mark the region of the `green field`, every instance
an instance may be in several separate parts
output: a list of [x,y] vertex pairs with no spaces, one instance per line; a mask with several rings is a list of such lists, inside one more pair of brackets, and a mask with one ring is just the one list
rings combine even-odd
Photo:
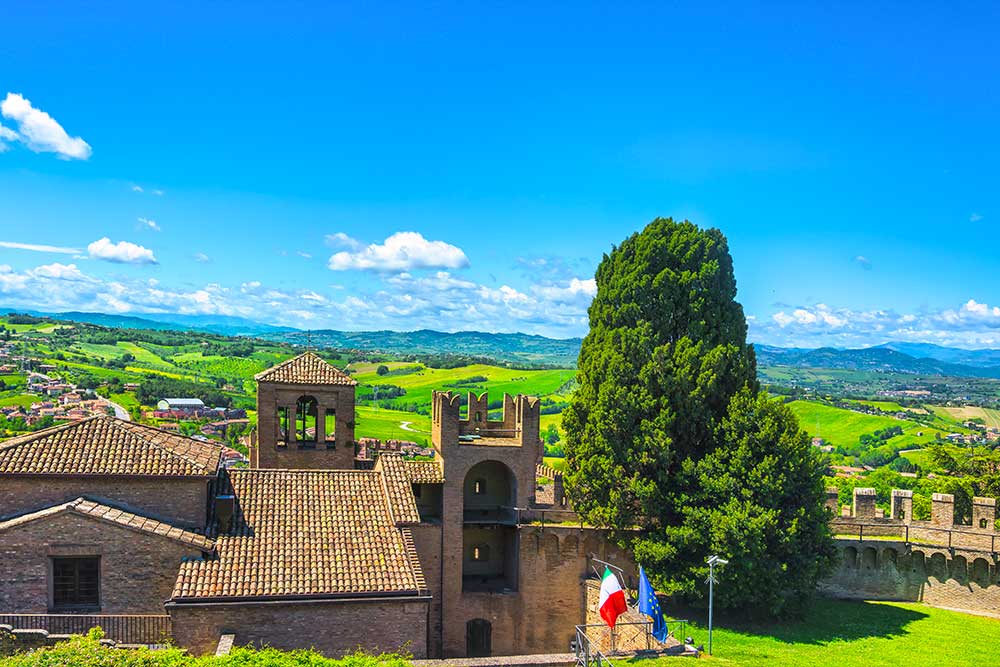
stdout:
[[17,405],[27,408],[33,403],[39,402],[43,400],[41,396],[26,394],[15,394],[12,395],[0,397],[0,406],[6,406]]
[[[355,410],[355,436],[359,438],[364,437],[377,438],[383,440],[403,440],[415,442],[422,445],[430,445],[430,417],[415,413],[363,406],[357,406]],[[400,425],[409,421],[408,427],[418,432],[407,431]]]
[[[896,667],[982,667],[999,664],[996,643],[1000,638],[1000,620],[973,616],[912,603],[849,602],[819,599],[803,620],[789,623],[754,624],[717,618],[713,635],[714,654],[710,659],[710,664],[740,667]],[[613,660],[617,667],[673,667],[678,659]],[[698,644],[707,643],[707,633],[703,626],[694,626],[688,631]]]
[[900,420],[893,417],[870,415],[810,401],[798,400],[786,404],[798,416],[801,427],[814,437],[822,437],[828,444],[849,446],[857,444],[861,435],[894,426],[900,426],[905,434],[893,438],[887,442],[896,445],[917,446],[933,441],[937,431],[943,436],[956,429],[944,428],[935,428],[909,420]]
[[566,458],[550,457],[543,457],[543,464],[559,471],[565,472],[567,468]]
[[933,410],[935,414],[943,418],[954,420],[958,422],[964,422],[971,419],[982,419],[987,427],[1000,428],[1000,410],[975,406],[952,407],[934,406]]
[[[406,396],[379,402],[389,405],[397,405],[403,403],[415,403],[419,405],[430,406],[433,390],[451,390],[460,394],[469,392],[480,393],[489,390],[491,399],[501,399],[504,393],[514,394],[518,393],[542,397],[553,394],[576,375],[574,370],[519,370],[481,364],[476,364],[453,369],[437,369],[422,367],[415,372],[399,375],[378,376],[373,369],[353,376],[358,382],[371,385],[390,384],[406,389]],[[486,377],[487,381],[465,382],[474,377]]]

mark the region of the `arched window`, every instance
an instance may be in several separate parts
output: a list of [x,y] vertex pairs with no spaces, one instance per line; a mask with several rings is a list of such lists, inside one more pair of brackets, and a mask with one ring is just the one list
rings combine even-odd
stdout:
[[286,406],[279,406],[277,410],[279,434],[278,440],[283,443],[287,442],[289,438],[288,407]]
[[473,483],[473,493],[476,495],[486,495],[486,481],[483,479],[476,479]]
[[478,544],[472,547],[471,560],[478,562],[484,562],[489,560],[490,551],[489,550],[489,546],[485,544]]
[[296,427],[296,432],[297,440],[301,442],[317,442],[317,432],[318,402],[314,397],[308,396],[302,396],[297,400]]

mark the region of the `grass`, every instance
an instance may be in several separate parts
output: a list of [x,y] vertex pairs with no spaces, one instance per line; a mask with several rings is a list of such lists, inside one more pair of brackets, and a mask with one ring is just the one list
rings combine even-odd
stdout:
[[829,444],[851,446],[857,444],[861,435],[894,426],[903,428],[903,435],[892,438],[888,442],[895,445],[912,445],[916,447],[933,441],[936,431],[946,436],[951,430],[934,428],[930,426],[909,420],[900,420],[893,417],[870,415],[810,401],[799,400],[788,403],[788,407],[798,416],[801,427],[811,435],[821,437]]
[[[818,667],[934,667],[946,664],[950,667],[975,667],[997,664],[996,642],[1000,637],[1000,620],[973,616],[912,603],[882,602],[855,602],[818,599],[804,619],[796,622],[755,624],[740,620],[716,619],[713,635],[714,654],[709,664],[738,667],[788,667],[806,665]],[[673,667],[676,658],[613,661],[617,667]],[[707,643],[707,631],[696,624],[688,631],[698,643]]]
[[1000,410],[975,406],[953,407],[934,406],[934,412],[940,416],[946,416],[951,419],[961,422],[976,418],[982,419],[987,427],[991,427],[1000,428]]
[[10,396],[0,397],[0,407],[16,405],[26,408],[30,407],[32,403],[40,402],[44,400],[41,396],[26,394],[19,394]]
[[[422,445],[430,445],[430,417],[416,413],[364,406],[355,406],[355,436],[359,438],[364,437],[377,438],[383,440],[403,440],[415,442]],[[408,426],[420,432],[407,431],[400,426],[405,422],[412,422]]]
[[567,468],[566,458],[557,457],[543,457],[543,464],[558,471],[565,472]]
[[[575,375],[575,370],[526,370],[512,369],[482,364],[476,364],[453,369],[440,369],[424,368],[416,372],[403,375],[378,376],[375,372],[357,373],[353,376],[358,382],[372,385],[379,384],[390,384],[406,389],[406,395],[392,400],[392,404],[407,404],[430,405],[432,392],[436,390],[451,390],[461,394],[468,392],[480,393],[489,390],[491,399],[501,399],[504,393],[515,395],[519,393],[542,397],[554,393]],[[464,380],[478,376],[486,377],[487,381],[470,384],[458,384]]]

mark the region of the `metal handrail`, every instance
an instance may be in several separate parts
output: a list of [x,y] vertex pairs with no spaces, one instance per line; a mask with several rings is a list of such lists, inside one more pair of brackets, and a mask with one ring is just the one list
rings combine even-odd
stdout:
[[997,533],[988,534],[969,530],[958,530],[951,528],[944,528],[932,526],[914,526],[915,530],[931,532],[943,532],[948,534],[948,545],[943,544],[914,542],[910,540],[910,524],[902,524],[868,523],[851,521],[838,523],[842,527],[856,527],[858,531],[858,541],[864,541],[864,527],[884,529],[889,528],[899,529],[904,543],[924,546],[941,547],[956,550],[975,552],[981,552],[985,549],[965,546],[953,545],[953,534],[971,536],[984,539],[990,538],[990,552],[997,555]]
[[95,614],[0,614],[0,625],[8,625],[15,629],[34,630],[43,630],[53,634],[83,634],[95,627],[100,627],[104,632],[106,638],[125,644],[142,644],[155,645],[169,642],[172,635],[171,618],[167,615],[117,615]]

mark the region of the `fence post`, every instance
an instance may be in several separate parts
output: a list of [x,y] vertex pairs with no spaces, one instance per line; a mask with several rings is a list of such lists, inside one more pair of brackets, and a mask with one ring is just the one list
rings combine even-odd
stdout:
[[863,532],[864,524],[859,524],[859,542],[863,541]]

